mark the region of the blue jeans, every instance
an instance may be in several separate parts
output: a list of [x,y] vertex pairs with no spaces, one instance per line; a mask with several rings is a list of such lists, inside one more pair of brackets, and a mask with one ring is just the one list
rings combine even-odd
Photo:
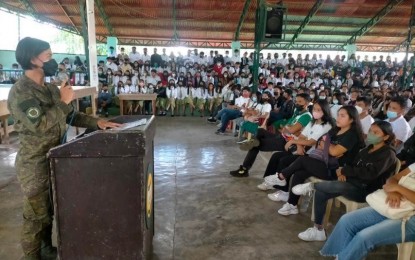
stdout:
[[232,120],[242,116],[242,112],[238,110],[234,109],[223,109],[223,112],[221,116],[221,123],[222,125],[220,129],[221,132],[225,132],[227,126],[230,120]]
[[[401,227],[402,221],[389,219],[381,215],[369,206],[346,214],[341,217],[330,236],[319,253],[324,256],[337,256],[339,260],[356,260],[363,259],[373,249],[378,246],[392,244],[401,243]],[[405,229],[405,242],[415,241],[415,217],[413,216],[406,222]]]
[[328,200],[339,196],[343,196],[350,200],[357,202],[365,202],[365,198],[368,195],[366,190],[365,185],[357,183],[353,184],[348,182],[332,181],[327,181],[323,182],[315,183],[314,186],[315,190],[314,201],[315,223],[321,226],[325,214]]

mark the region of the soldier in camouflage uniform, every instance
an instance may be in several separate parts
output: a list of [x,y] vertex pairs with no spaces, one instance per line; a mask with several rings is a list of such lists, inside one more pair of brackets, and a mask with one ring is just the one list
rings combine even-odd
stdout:
[[18,179],[21,185],[24,197],[23,210],[23,225],[21,239],[22,246],[24,253],[24,259],[56,259],[56,248],[52,247],[51,238],[53,212],[50,193],[50,181],[46,154],[52,148],[60,144],[66,131],[66,123],[72,121],[71,125],[90,128],[105,128],[119,126],[116,124],[94,118],[75,111],[71,104],[74,94],[72,88],[63,83],[60,89],[53,85],[44,83],[44,77],[55,75],[57,68],[56,60],[51,59],[52,53],[48,43],[37,39],[27,37],[20,41],[16,50],[16,59],[25,71],[25,75],[20,78],[12,87],[8,98],[8,108],[15,121],[15,129],[19,135],[20,146],[15,162]]

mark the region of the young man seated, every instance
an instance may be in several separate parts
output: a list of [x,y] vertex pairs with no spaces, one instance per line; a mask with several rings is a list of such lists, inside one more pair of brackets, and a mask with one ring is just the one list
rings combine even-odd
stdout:
[[259,128],[257,132],[256,138],[249,142],[241,144],[241,149],[248,150],[248,152],[243,163],[238,170],[232,171],[229,173],[235,177],[249,177],[249,170],[252,166],[260,150],[261,151],[284,151],[286,142],[290,140],[295,136],[299,136],[302,130],[311,120],[312,116],[308,110],[308,105],[310,101],[310,98],[308,94],[298,94],[296,98],[296,109],[292,118],[287,121],[285,125],[280,128],[277,134],[273,134],[262,128]]
[[107,83],[103,83],[102,89],[100,93],[98,95],[98,113],[100,113],[104,112],[106,117],[108,117],[108,107],[111,105],[112,101],[112,95],[108,90],[108,85]]
[[358,111],[361,124],[365,140],[366,140],[368,132],[374,120],[370,114],[369,110],[371,107],[371,99],[370,97],[362,96],[363,97],[358,97],[356,100],[356,106],[355,106]]
[[250,97],[251,91],[249,87],[244,87],[242,91],[242,96],[238,97],[235,101],[235,105],[228,105],[228,107],[221,112],[221,126],[215,133],[220,135],[224,134],[228,124],[230,120],[236,119],[237,118],[242,117],[245,110],[253,106],[253,102]]
[[406,100],[402,97],[395,97],[391,99],[387,112],[387,117],[386,121],[391,123],[396,138],[394,146],[397,152],[400,152],[403,147],[403,143],[411,136],[412,132],[410,127],[408,123],[405,119],[404,116],[406,105]]

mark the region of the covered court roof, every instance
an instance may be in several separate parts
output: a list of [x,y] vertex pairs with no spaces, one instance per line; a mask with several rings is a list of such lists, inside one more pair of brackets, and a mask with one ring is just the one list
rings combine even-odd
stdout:
[[[243,48],[253,48],[255,21],[255,12],[258,0],[103,0],[95,0],[96,32],[98,41],[105,42],[107,36],[116,36],[121,44],[169,46],[180,45],[190,47],[223,47],[228,48],[234,38],[242,15],[246,14],[240,30],[239,39]],[[285,49],[291,41],[291,49],[307,49],[340,50],[348,43],[356,43],[358,50],[365,51],[401,51],[405,50],[413,0],[283,0],[282,3],[288,10],[284,42],[271,45],[272,48]],[[0,7],[24,14],[29,14],[40,20],[54,23],[64,29],[82,35],[84,0],[1,0]],[[277,1],[268,1],[267,4],[277,4]],[[415,44],[413,40],[410,48],[415,49]],[[246,4],[247,11],[243,11]]]

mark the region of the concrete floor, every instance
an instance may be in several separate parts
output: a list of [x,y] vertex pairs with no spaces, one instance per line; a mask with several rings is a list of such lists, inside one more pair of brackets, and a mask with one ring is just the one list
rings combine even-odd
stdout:
[[[248,178],[235,179],[229,175],[229,171],[238,168],[246,153],[239,150],[232,135],[218,136],[214,134],[215,126],[206,124],[205,119],[193,117],[165,117],[156,119],[157,129],[155,144],[155,230],[153,259],[175,259],[179,260],[220,259],[330,259],[320,257],[318,251],[324,243],[318,242],[303,242],[297,238],[297,234],[312,225],[310,218],[310,207],[308,212],[286,217],[279,215],[276,211],[284,204],[270,201],[264,192],[257,189],[266,166],[265,158],[259,156]],[[18,142],[17,136],[13,134],[10,145],[0,145],[0,259],[10,260],[19,259],[22,255],[19,243],[19,236],[21,221],[21,191],[14,172],[14,160]],[[376,250],[366,259],[396,259],[396,246],[386,246]],[[335,223],[344,209],[334,209],[330,222]]]

